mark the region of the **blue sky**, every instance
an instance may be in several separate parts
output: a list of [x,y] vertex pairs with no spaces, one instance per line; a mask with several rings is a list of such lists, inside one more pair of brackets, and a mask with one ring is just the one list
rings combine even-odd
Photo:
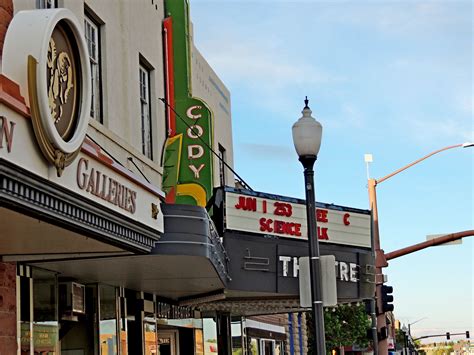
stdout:
[[[316,168],[316,197],[318,201],[368,209],[364,153],[373,153],[374,160],[369,169],[372,177],[379,178],[432,151],[445,146],[473,140],[473,9],[471,1],[274,1],[191,0],[191,15],[194,25],[194,42],[231,92],[233,125],[235,170],[256,190],[302,198],[304,194],[302,169],[292,145],[291,126],[300,117],[304,96],[308,95],[313,114],[323,125],[323,141]],[[387,252],[423,241],[427,234],[449,233],[473,228],[473,176],[474,148],[450,150],[437,155],[378,186],[379,215],[382,247]],[[431,248],[393,261],[385,271],[394,290],[396,316],[405,323],[428,317],[411,327],[414,335],[473,330],[473,240],[465,239],[462,245]]]

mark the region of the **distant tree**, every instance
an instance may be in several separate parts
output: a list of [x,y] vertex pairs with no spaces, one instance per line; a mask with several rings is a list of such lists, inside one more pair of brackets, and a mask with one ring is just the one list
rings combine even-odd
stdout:
[[[356,344],[359,346],[364,347],[368,345],[367,332],[370,328],[370,320],[365,312],[365,306],[356,306],[348,304],[342,304],[335,308],[324,312],[326,347],[328,354],[332,350],[344,346],[350,346]],[[308,354],[312,355],[316,354],[312,348],[314,334],[314,330],[311,313],[308,312],[307,320],[308,332]]]
[[396,329],[395,337],[395,341],[396,349],[399,350],[400,350],[405,347],[406,339],[405,340],[406,334],[400,329]]

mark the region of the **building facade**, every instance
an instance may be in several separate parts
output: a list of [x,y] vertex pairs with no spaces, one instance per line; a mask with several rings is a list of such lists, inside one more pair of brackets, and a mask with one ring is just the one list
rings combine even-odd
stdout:
[[[0,99],[0,354],[231,354],[296,354],[306,352],[305,308],[300,305],[298,280],[299,258],[307,255],[303,200],[235,188],[230,93],[194,45],[188,0],[146,0],[106,2],[97,0],[0,0],[0,34],[1,54]],[[372,293],[367,270],[372,262],[368,211],[319,203],[318,216],[322,255],[336,255],[338,302],[354,302],[368,297]]]
[[[2,58],[0,111],[0,217],[0,354],[182,354],[207,352],[204,339],[216,337],[216,321],[203,318],[186,298],[223,289],[227,280],[224,250],[207,213],[202,207],[165,206],[165,194],[161,189],[164,171],[164,149],[169,135],[168,66],[173,64],[165,57],[165,3],[158,1],[115,2],[58,0],[4,0],[0,2]],[[195,85],[210,101],[212,112],[227,110],[225,120],[213,127],[213,147],[232,165],[232,142],[230,136],[230,94],[202,56],[194,49],[206,86]],[[215,185],[220,185],[219,159],[211,155]],[[213,100],[217,91],[223,103]]]

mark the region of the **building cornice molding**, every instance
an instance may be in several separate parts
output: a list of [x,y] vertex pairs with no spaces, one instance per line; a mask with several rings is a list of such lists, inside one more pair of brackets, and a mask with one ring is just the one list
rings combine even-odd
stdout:
[[149,253],[159,238],[158,232],[138,223],[87,199],[37,176],[7,161],[0,159],[0,206],[12,209],[30,216],[98,240],[138,254]]

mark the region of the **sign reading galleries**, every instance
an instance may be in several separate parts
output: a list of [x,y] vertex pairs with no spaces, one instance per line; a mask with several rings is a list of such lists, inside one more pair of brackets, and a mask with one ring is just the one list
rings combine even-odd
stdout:
[[91,97],[91,78],[88,54],[81,23],[69,9],[57,9],[22,11],[17,12],[8,27],[3,48],[0,81],[2,94],[0,108],[0,158],[13,164],[27,172],[53,183],[61,192],[64,187],[75,198],[82,197],[97,204],[147,227],[154,232],[164,232],[163,216],[160,205],[164,196],[162,191],[129,171],[103,151],[101,147],[86,137],[89,120]]
[[[249,195],[243,193],[226,191],[225,200],[225,228],[231,230],[244,231],[259,234],[298,239],[307,239],[306,207],[304,201],[257,193]],[[366,211],[325,204],[324,208],[317,206],[316,213],[318,239],[323,242],[371,248],[370,229],[370,213]]]
[[165,147],[162,187],[166,194],[167,203],[175,203],[205,206],[213,192],[213,159],[211,149],[213,145],[213,125],[211,112],[205,102],[197,98],[192,97],[191,86],[190,36],[189,5],[187,0],[165,0],[165,11],[168,17],[163,21],[164,37],[166,84],[166,98],[164,102],[167,109],[167,139]]

